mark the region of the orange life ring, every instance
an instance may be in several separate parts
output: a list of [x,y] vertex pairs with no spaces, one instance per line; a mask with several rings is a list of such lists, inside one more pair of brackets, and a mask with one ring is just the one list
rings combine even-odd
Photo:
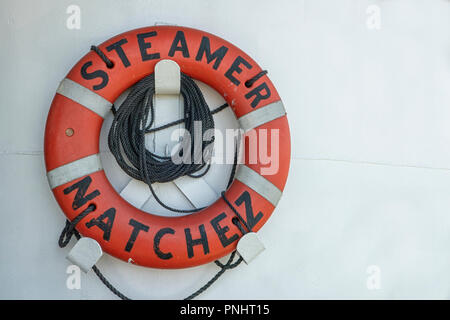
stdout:
[[[114,189],[105,175],[99,157],[99,137],[103,120],[116,98],[125,90],[154,71],[155,64],[162,59],[171,59],[178,63],[182,72],[211,86],[222,95],[231,107],[242,127],[247,130],[278,130],[280,154],[277,173],[263,176],[265,165],[259,157],[255,163],[245,158],[245,164],[241,165],[231,186],[226,192],[226,196],[239,211],[253,231],[259,230],[269,218],[278,202],[287,180],[290,158],[290,136],[288,123],[282,102],[273,84],[266,75],[260,76],[249,89],[244,80],[250,79],[262,71],[258,64],[237,47],[212,34],[189,28],[173,26],[154,26],[134,30],[118,35],[98,46],[115,65],[109,69],[98,55],[90,51],[74,66],[61,83],[53,99],[46,123],[44,148],[47,177],[55,198],[68,219],[72,220],[91,203],[95,204],[96,210],[90,213],[78,224],[77,229],[82,235],[97,240],[104,251],[118,258],[138,265],[159,268],[182,268],[195,266],[216,260],[236,249],[237,241],[242,234],[231,220],[236,216],[222,198],[206,209],[190,215],[178,217],[163,217],[141,211],[124,200]],[[258,139],[259,143],[271,150],[271,139]]]

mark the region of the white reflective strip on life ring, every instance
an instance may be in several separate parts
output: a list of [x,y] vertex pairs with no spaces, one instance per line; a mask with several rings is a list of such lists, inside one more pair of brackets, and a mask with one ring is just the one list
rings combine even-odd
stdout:
[[99,155],[100,154],[94,154],[89,156],[88,156],[59,167],[47,172],[47,176],[51,190],[59,186],[84,176],[98,171],[103,169]]
[[99,115],[104,118],[111,109],[112,103],[108,101],[99,95],[92,91],[86,88],[74,81],[66,78],[61,81],[61,82],[56,92],[76,102]]
[[246,114],[238,119],[239,124],[244,131],[247,131],[266,123],[281,117],[285,115],[286,113],[284,106],[281,100],[272,103],[260,108]]
[[277,205],[283,192],[279,189],[269,181],[259,174],[245,165],[241,165],[239,168],[235,178],[249,187],[259,194],[275,206]]

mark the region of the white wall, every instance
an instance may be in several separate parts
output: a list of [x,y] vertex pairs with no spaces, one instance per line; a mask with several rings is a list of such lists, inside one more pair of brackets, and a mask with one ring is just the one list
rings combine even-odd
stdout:
[[[443,0],[408,0],[198,1],[97,1],[3,0],[0,4],[1,70],[0,101],[0,214],[0,298],[115,299],[92,273],[82,276],[81,290],[68,290],[66,268],[71,264],[64,258],[70,248],[59,249],[56,241],[65,219],[48,187],[43,158],[43,139],[45,120],[57,85],[71,67],[90,47],[126,30],[162,22],[198,28],[211,32],[239,46],[268,70],[286,106],[292,134],[292,166],[284,195],[273,216],[259,233],[268,249],[251,264],[226,273],[215,285],[200,297],[206,299],[389,298],[449,298],[450,282],[450,61],[450,2]],[[218,269],[213,264],[185,270],[156,270],[132,266],[105,255],[99,264],[105,275],[126,294],[135,298],[183,298],[207,281]],[[66,26],[67,6],[77,4],[81,10],[81,29],[69,30]],[[380,272],[381,287],[373,291],[367,287],[372,265]],[[375,16],[378,9],[381,17],[378,30]]]

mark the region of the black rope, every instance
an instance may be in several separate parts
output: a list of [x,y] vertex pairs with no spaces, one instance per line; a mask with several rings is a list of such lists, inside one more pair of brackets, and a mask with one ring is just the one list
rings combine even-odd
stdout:
[[[81,237],[80,233],[75,229],[77,224],[91,212],[95,211],[96,205],[90,204],[86,209],[79,214],[71,221],[67,220],[66,225],[62,231],[58,241],[60,248],[65,248],[74,234],[78,241]],[[235,268],[244,260],[241,256],[234,262],[236,251],[233,251],[225,265],[218,260],[214,261],[215,263],[220,269],[207,283],[192,294],[183,300],[190,300],[196,297],[205,291],[225,273],[225,271]],[[111,284],[101,272],[95,264],[92,268],[94,272],[97,276],[108,289],[122,300],[132,300],[122,293]],[[237,225],[243,235],[248,232],[240,225],[239,221],[246,226],[249,231],[251,230],[238,212],[226,197],[224,191],[221,196],[239,219],[232,222]]]
[[[90,213],[96,210],[96,206],[90,203],[87,208],[75,217],[71,222],[67,219],[66,225],[62,231],[58,241],[60,248],[65,248],[74,234],[78,241],[82,237],[76,229],[75,230],[77,224]],[[203,286],[183,300],[190,300],[198,296],[206,290],[215,282],[228,270],[236,267],[244,260],[240,256],[237,261],[233,262],[236,255],[236,251],[233,251],[225,265],[218,260],[214,261],[217,266],[220,267],[220,271]],[[94,272],[97,276],[108,289],[122,300],[132,300],[122,293],[111,284],[101,272],[95,264],[92,268]],[[226,197],[223,191],[222,197],[228,205],[237,215],[243,224],[246,225],[249,231],[251,230],[234,207]],[[248,233],[239,224],[233,221],[239,228],[242,234]]]
[[58,243],[61,248],[64,248],[70,241],[72,236],[75,235],[78,240],[81,236],[75,228],[78,223],[86,216],[90,213],[94,211],[96,207],[92,204],[90,204],[87,208],[74,218],[72,222],[68,220],[66,220],[66,224],[61,233],[59,239]]
[[[78,241],[81,237],[80,233],[75,229],[76,225],[91,212],[95,211],[96,207],[94,204],[89,204],[87,208],[75,217],[72,221],[66,220],[66,224],[60,235],[58,243],[61,248],[65,248],[74,235]],[[115,288],[103,275],[98,268],[94,265],[92,268],[94,272],[106,287],[111,291],[117,296],[123,300],[131,300]]]
[[104,276],[97,267],[97,266],[93,265],[92,269],[97,276],[108,289],[122,300],[132,300],[123,294],[110,283]]
[[225,264],[220,263],[220,261],[216,260],[215,263],[221,268],[219,272],[217,272],[215,276],[208,281],[205,285],[189,296],[184,299],[185,300],[191,300],[193,299],[202,293],[206,290],[216,281],[228,270],[236,267],[243,261],[242,257],[238,257],[240,258],[234,263],[232,263],[233,259],[235,258],[236,252],[237,251],[233,251],[231,254],[230,258],[228,260]]
[[[186,175],[196,178],[203,176],[209,169],[210,163],[203,156],[205,149],[214,142],[214,135],[207,141],[202,140],[206,131],[213,132],[214,126],[214,120],[211,112],[199,88],[193,80],[181,72],[181,84],[180,91],[184,98],[184,118],[175,122],[183,123],[191,139],[184,139],[176,152],[181,163],[174,163],[173,158],[167,155],[159,155],[148,150],[145,145],[145,134],[166,128],[172,124],[165,125],[157,128],[153,128],[155,113],[153,99],[155,92],[155,83],[154,74],[147,76],[133,86],[128,96],[116,111],[108,136],[109,147],[119,166],[131,177],[146,183],[155,199],[161,206],[174,212],[183,213],[196,212],[204,208],[186,209],[173,208],[163,203],[156,194],[151,184],[169,182]],[[201,133],[196,127],[196,122],[201,124]],[[205,169],[199,176],[193,174]],[[218,110],[223,110],[227,105],[222,105]]]
[[[158,155],[146,149],[145,144],[145,134],[154,132],[182,123],[189,132],[195,138],[194,121],[200,121],[202,125],[201,139],[206,130],[214,128],[214,120],[212,115],[225,109],[229,105],[226,103],[211,111],[206,103],[201,91],[193,80],[181,72],[181,86],[180,91],[184,98],[184,117],[159,127],[151,128],[154,122],[154,111],[153,98],[154,92],[154,74],[147,76],[132,87],[130,93],[118,109],[113,104],[111,110],[114,117],[108,137],[108,143],[111,151],[120,167],[130,176],[147,183],[151,192],[159,204],[169,210],[182,213],[194,212],[204,209],[200,208],[188,210],[171,208],[162,202],[156,195],[151,184],[155,182],[168,182],[185,175],[197,178],[204,176],[209,171],[210,165],[203,157],[203,150],[215,141],[213,136],[206,143],[202,138],[201,153],[201,159],[197,159],[194,148],[195,139],[190,141],[190,157],[194,159],[194,163],[174,164],[171,157]],[[71,221],[67,220],[58,242],[61,248],[66,247],[73,235],[78,239],[82,237],[75,228],[81,220],[96,209],[95,204],[91,204]],[[241,256],[233,263],[237,251],[233,251],[225,265],[218,260],[214,261],[221,270],[203,286],[184,300],[190,300],[198,296],[212,285],[225,271],[235,268],[244,260]],[[232,220],[243,235],[252,230],[237,210],[226,197],[224,190],[220,195],[236,216]],[[131,300],[115,288],[94,264],[92,269],[105,286],[121,299],[126,300]],[[114,63],[96,46],[91,46],[91,50],[98,54],[108,68],[114,67]],[[234,162],[227,186],[227,190],[233,181],[237,165],[238,150],[241,140],[237,141]],[[245,82],[245,86],[249,88],[260,78],[268,72],[264,70]],[[182,154],[183,150],[179,149],[179,157],[186,156]],[[201,174],[193,174],[202,170]]]
[[[223,273],[228,270],[236,267],[244,260],[240,255],[237,261],[233,263],[235,256],[237,251],[233,251],[230,256],[227,262],[223,264],[218,260],[214,261],[217,266],[221,268],[219,272],[210,280],[202,287],[192,294],[184,300],[190,300],[194,298],[199,295],[210,287],[214,282],[218,280]],[[237,210],[226,197],[224,192],[222,192],[221,196],[225,201],[232,211],[237,215],[237,219],[232,219],[233,223],[237,226],[243,235],[248,232],[244,229],[240,223],[243,223],[247,228],[250,233],[251,229],[247,224],[242,218],[242,217]]]
[[252,87],[255,82],[263,76],[267,74],[268,72],[267,70],[263,70],[257,74],[253,77],[245,82],[245,86],[248,88]]
[[98,46],[93,45],[92,45],[90,49],[96,53],[105,63],[107,67],[108,68],[112,68],[114,67],[114,63],[97,47]]

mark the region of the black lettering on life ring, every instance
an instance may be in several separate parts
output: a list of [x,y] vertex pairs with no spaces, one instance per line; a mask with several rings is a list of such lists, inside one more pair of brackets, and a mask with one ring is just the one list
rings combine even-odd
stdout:
[[[264,82],[246,94],[244,98],[249,99],[254,96],[255,97],[251,103],[251,107],[254,108],[258,105],[260,101],[264,99],[268,99],[271,95],[271,92],[269,88],[265,82]],[[264,91],[264,94],[261,93]]]
[[171,259],[173,257],[172,253],[168,252],[166,253],[160,250],[160,242],[163,236],[167,234],[175,234],[175,230],[171,228],[161,228],[156,234],[154,238],[154,251],[159,258],[165,260]]
[[140,231],[148,232],[149,228],[149,226],[143,224],[136,220],[132,219],[130,219],[129,223],[133,228],[133,230],[127,243],[125,249],[126,252],[130,252],[133,247],[138,235]]
[[217,234],[221,243],[224,248],[231,244],[235,241],[239,239],[239,235],[238,234],[234,234],[230,237],[226,237],[226,233],[230,230],[228,226],[220,226],[219,222],[224,219],[226,218],[226,216],[225,212],[223,212],[211,220],[211,224],[213,228]]
[[197,61],[201,61],[203,56],[205,56],[208,64],[214,61],[213,68],[215,70],[217,70],[226,54],[228,50],[228,48],[224,46],[222,46],[212,53],[211,54],[210,41],[209,37],[203,36],[195,59]]
[[91,192],[90,194],[86,195],[87,190],[92,182],[92,178],[90,176],[86,176],[86,177],[70,186],[64,189],[63,192],[66,195],[70,193],[75,190],[77,190],[71,207],[75,210],[79,209],[81,207],[89,201],[100,195],[100,193],[97,189]]
[[153,31],[145,33],[137,34],[137,38],[140,51],[142,60],[143,62],[145,61],[157,59],[161,58],[159,53],[148,53],[147,50],[151,48],[151,43],[145,41],[147,38],[156,36],[158,32],[154,31]]
[[201,245],[203,246],[203,250],[205,255],[209,253],[209,246],[207,236],[205,229],[205,227],[202,223],[199,227],[200,234],[200,238],[196,239],[193,239],[192,237],[190,228],[186,228],[185,231],[187,250],[188,258],[192,258],[194,255],[193,247],[197,245]]
[[189,58],[189,52],[186,41],[185,36],[183,31],[177,31],[177,32],[173,41],[170,49],[168,55],[172,57],[173,57],[176,51],[181,51],[184,58]]
[[252,65],[239,55],[234,61],[228,70],[226,71],[225,75],[231,82],[237,86],[241,83],[240,81],[233,76],[233,72],[239,74],[243,71],[240,66],[241,64],[245,66],[247,69],[251,69]]
[[93,89],[96,91],[106,87],[107,83],[108,85],[109,79],[108,75],[105,71],[101,70],[96,70],[92,72],[88,72],[87,69],[93,64],[92,61],[87,61],[81,68],[81,74],[82,78],[86,80],[90,80],[98,78],[102,78],[102,82],[96,85],[93,85]]
[[103,231],[103,239],[107,241],[109,241],[114,221],[115,217],[116,209],[114,208],[110,208],[98,217],[96,218],[91,219],[90,221],[86,223],[86,227],[89,228],[95,226],[99,228]]
[[123,38],[105,48],[109,52],[115,50],[121,60],[124,67],[128,67],[131,65],[122,47],[122,45],[128,43],[127,39],[125,38]]
[[257,212],[259,213],[255,216],[253,211],[251,199],[250,195],[248,191],[244,191],[241,195],[235,202],[236,205],[239,206],[243,203],[245,204],[246,217],[246,221],[249,228],[251,229],[260,221],[263,216],[263,212]]

